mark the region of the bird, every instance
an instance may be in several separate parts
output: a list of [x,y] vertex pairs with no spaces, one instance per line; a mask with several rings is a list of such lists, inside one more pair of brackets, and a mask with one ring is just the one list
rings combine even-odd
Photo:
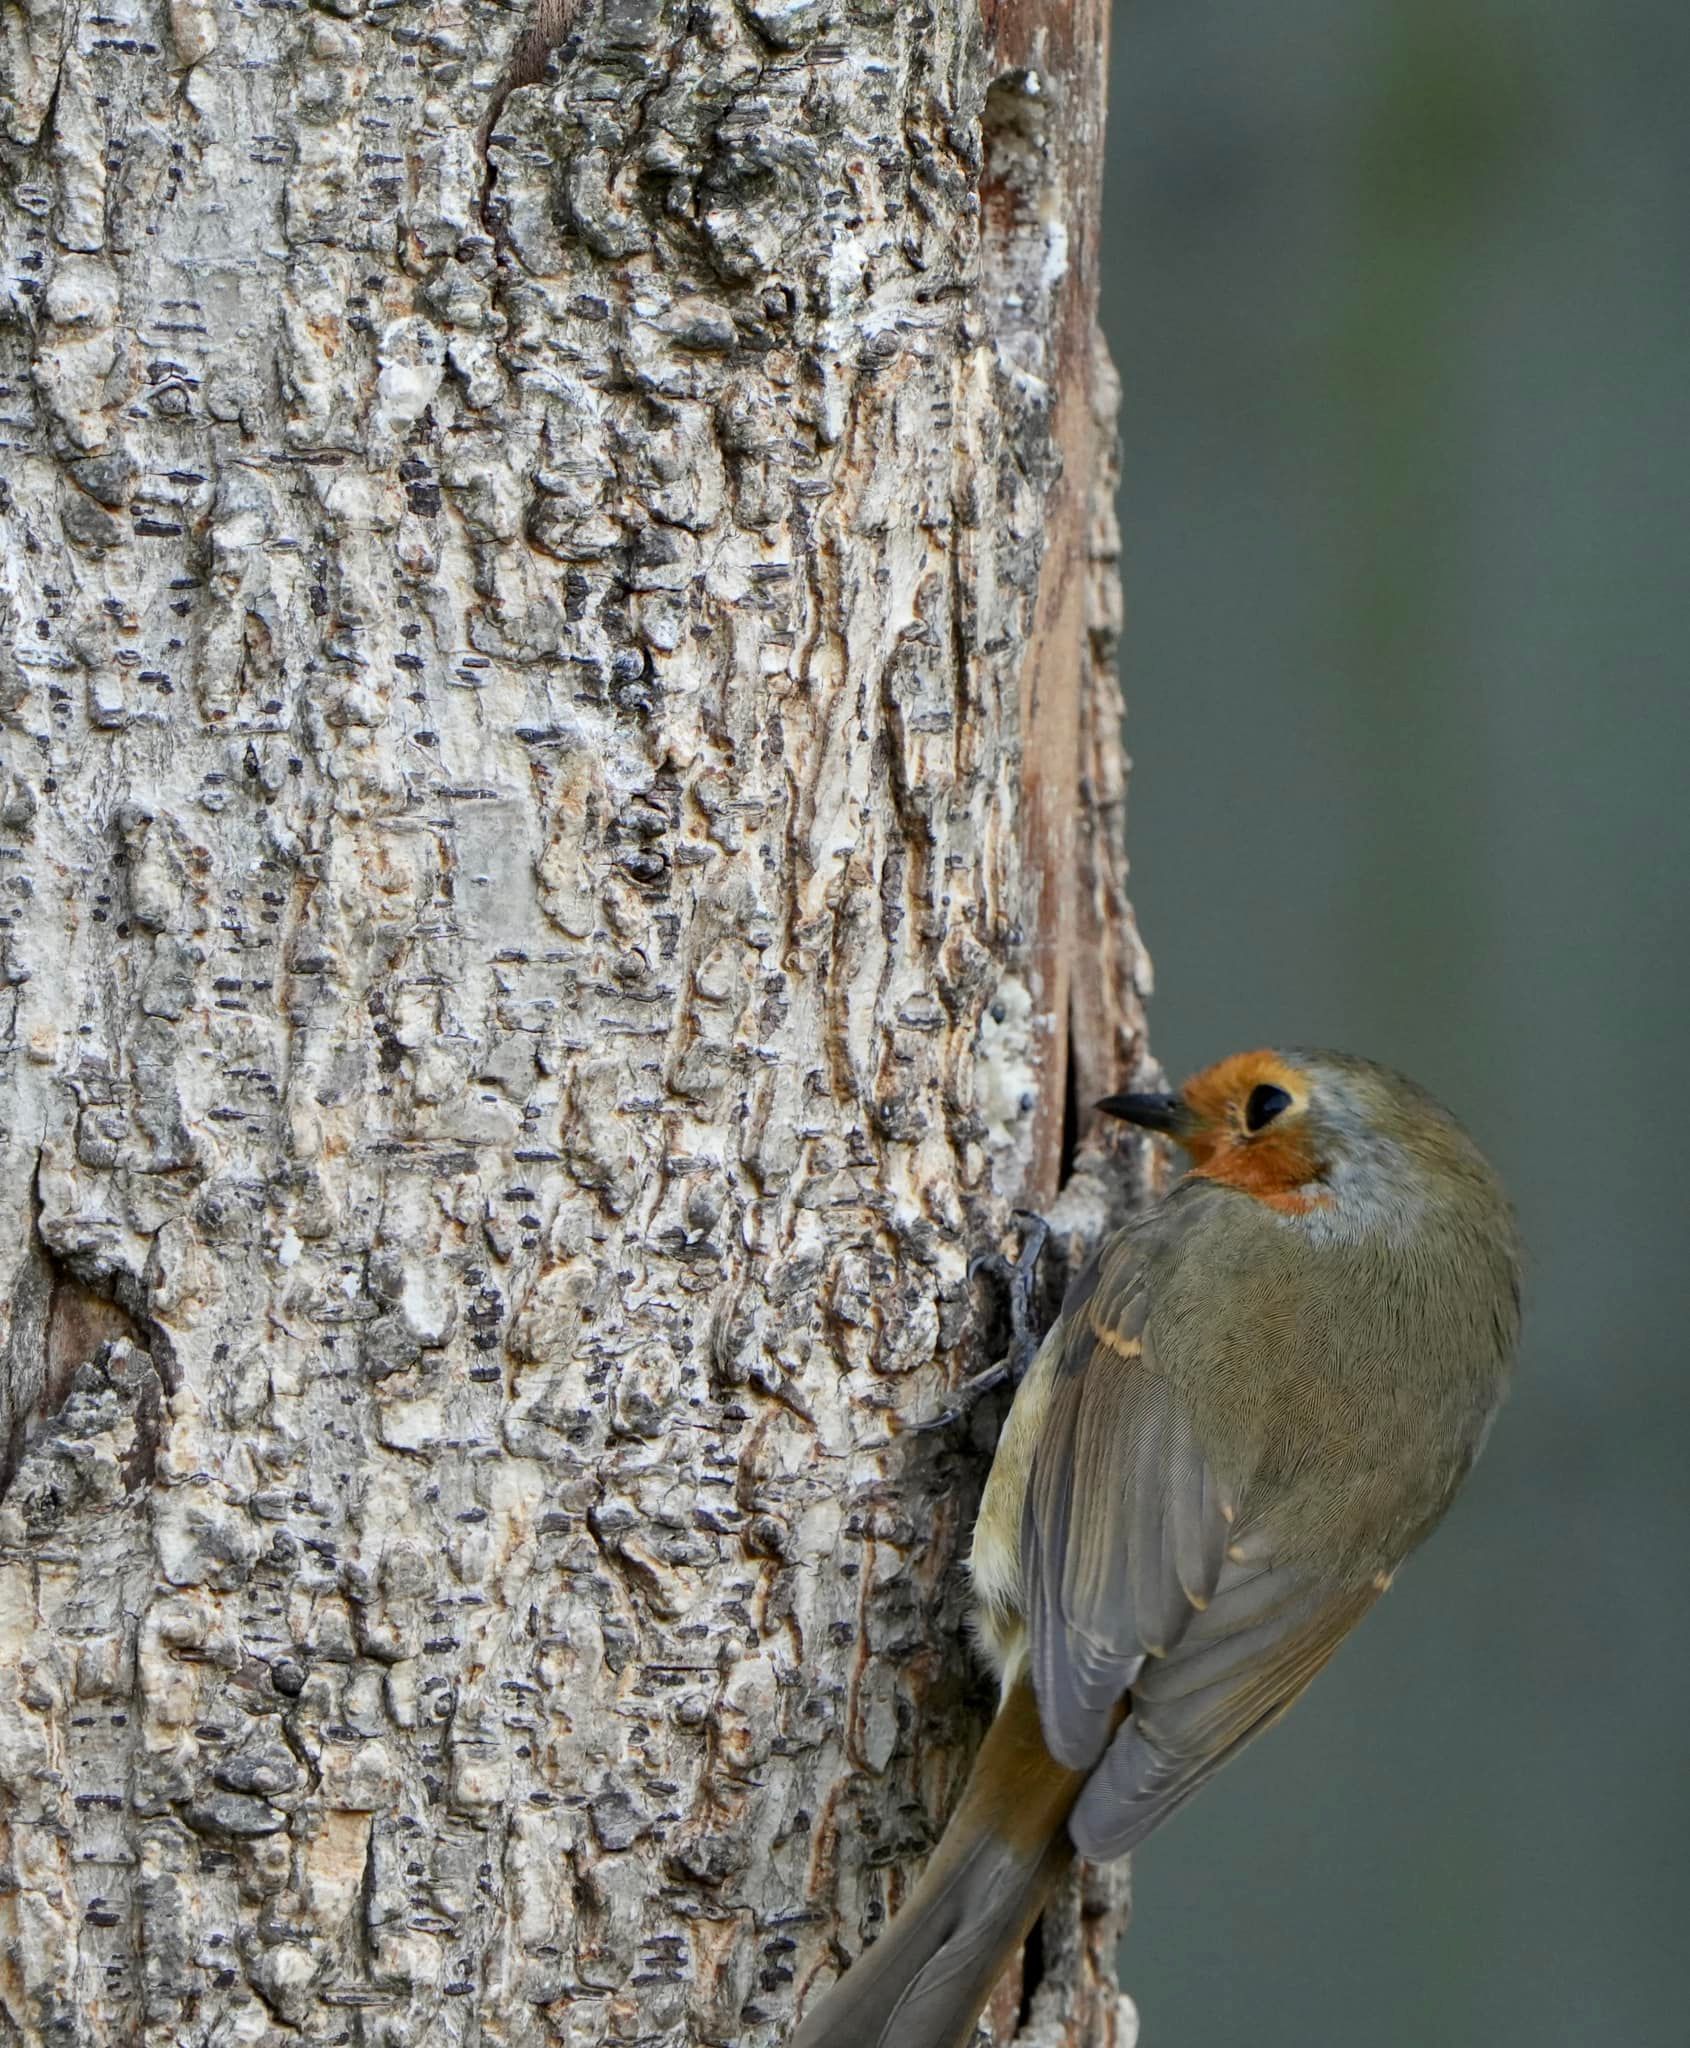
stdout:
[[912,1894],[879,1940],[805,2012],[790,2048],[966,2048],[978,2015],[1075,1854],[1102,1862],[1128,1853],[1290,1707],[1443,1515],[1482,1447],[1509,1381],[1519,1332],[1521,1255],[1512,1210],[1497,1175],[1451,1114],[1415,1083],[1385,1067],[1337,1052],[1262,1049],[1226,1057],[1170,1093],[1122,1092],[1097,1107],[1183,1147],[1190,1164],[1163,1199],[1105,1239],[1082,1267],[1015,1394],[982,1497],[969,1558],[977,1638],[999,1681],[1000,1703],[951,1820]]

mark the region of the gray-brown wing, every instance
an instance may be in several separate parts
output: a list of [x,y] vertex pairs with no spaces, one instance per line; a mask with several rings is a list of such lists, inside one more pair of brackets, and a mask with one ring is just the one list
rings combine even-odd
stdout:
[[1292,1702],[1376,1595],[1332,1592],[1276,1559],[1271,1505],[1226,1499],[1159,1358],[1153,1303],[1158,1257],[1181,1222],[1165,1210],[1160,1230],[1123,1232],[1080,1279],[1065,1304],[1063,1350],[1028,1480],[1022,1527],[1023,1594],[1029,1627],[1031,1672],[1047,1746],[1063,1765],[1092,1772],[1069,1826],[1078,1848],[1099,1859],[1125,1852]]
[[1344,1591],[1315,1586],[1295,1570],[1265,1562],[1237,1563],[1228,1558],[1210,1602],[1167,1656],[1147,1660],[1131,1691],[1131,1711],[1081,1792],[1068,1827],[1081,1854],[1104,1862],[1128,1852],[1252,1738],[1280,1719],[1379,1595],[1373,1585]]
[[1127,1231],[1113,1240],[1077,1282],[1063,1308],[1063,1344],[1022,1507],[1022,1563],[1033,1681],[1048,1746],[1069,1769],[1090,1769],[1106,1750],[1124,1698],[1147,1658],[1170,1650],[1211,1594],[1220,1572],[1227,1535],[1225,1504],[1165,1375],[1158,1368],[1148,1327],[1147,1234]]

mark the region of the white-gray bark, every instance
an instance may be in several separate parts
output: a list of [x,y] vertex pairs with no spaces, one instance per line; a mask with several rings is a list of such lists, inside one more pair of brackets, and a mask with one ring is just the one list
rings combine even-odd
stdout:
[[[798,1998],[871,1936],[934,1837],[980,1725],[956,1566],[984,1469],[984,1425],[949,1442],[897,1434],[980,1362],[966,1266],[1017,1202],[1055,1194],[1068,1068],[1093,1092],[1138,1058],[1138,960],[1117,852],[1122,781],[1113,680],[1112,385],[1093,334],[1102,2],[582,0],[546,80],[513,92],[479,141],[523,20],[464,0],[8,2],[0,13],[0,1266],[0,2037],[64,2047],[778,2042]],[[1110,2043],[1116,1890],[1052,1915],[1028,2040]]]

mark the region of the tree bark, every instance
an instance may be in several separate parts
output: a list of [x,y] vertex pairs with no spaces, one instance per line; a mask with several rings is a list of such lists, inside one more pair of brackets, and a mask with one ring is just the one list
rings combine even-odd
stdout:
[[[524,20],[492,5],[23,0],[0,15],[0,813],[4,1322],[0,1330],[0,2035],[62,2047],[779,2042],[798,2003],[882,1925],[942,1824],[980,1727],[959,1563],[990,1446],[985,1423],[944,1440],[898,1433],[982,1362],[967,1267],[1017,1203],[1051,1204],[1091,1095],[1141,1064],[1140,955],[1123,889],[1112,512],[1114,387],[1095,329],[1104,1],[588,0],[547,17],[562,40],[543,79],[508,92]],[[1124,1898],[1099,1878],[1049,1914],[1022,2039],[1104,2048],[1129,2030],[1109,1969]],[[1130,1177],[1085,1152],[1062,1211],[1070,1238],[1093,1234]]]

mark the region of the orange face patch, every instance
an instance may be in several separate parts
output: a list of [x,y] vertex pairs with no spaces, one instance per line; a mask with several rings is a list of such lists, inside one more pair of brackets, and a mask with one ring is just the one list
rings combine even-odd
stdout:
[[[1330,1198],[1308,1189],[1320,1176],[1320,1161],[1312,1149],[1302,1111],[1308,1100],[1308,1078],[1272,1052],[1263,1050],[1233,1055],[1190,1079],[1181,1094],[1194,1122],[1180,1140],[1192,1157],[1192,1175],[1220,1181],[1287,1213],[1304,1212]],[[1282,1089],[1292,1103],[1258,1133],[1247,1129],[1246,1108],[1253,1090],[1264,1085]]]

